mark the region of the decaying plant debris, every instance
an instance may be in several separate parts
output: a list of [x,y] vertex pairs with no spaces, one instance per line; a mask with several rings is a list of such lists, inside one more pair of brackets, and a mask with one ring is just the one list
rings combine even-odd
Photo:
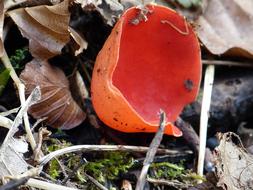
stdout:
[[[148,10],[149,1],[133,0],[91,0],[87,1],[73,0],[18,0],[0,1],[0,55],[2,64],[0,68],[0,171],[1,183],[0,190],[15,189],[59,189],[63,190],[94,189],[109,190],[114,189],[135,190],[182,189],[198,190],[217,189],[237,190],[253,188],[252,177],[252,136],[253,91],[252,84],[252,43],[253,4],[251,0],[209,0],[157,0],[156,3],[174,9],[188,18],[183,25],[177,26],[167,20],[160,22],[182,35],[182,41],[189,32],[182,30],[189,20],[202,44],[201,48],[203,68],[212,68],[215,72],[205,74],[206,78],[214,78],[214,82],[202,85],[196,101],[186,106],[174,124],[183,132],[183,136],[179,138],[167,136],[164,128],[170,113],[158,112],[156,122],[160,129],[155,133],[124,133],[110,128],[99,119],[93,107],[91,99],[91,82],[94,65],[99,52],[122,14],[131,7],[136,6],[138,14],[126,23],[134,27],[147,23],[152,12]],[[192,73],[181,85],[189,94],[196,86],[190,78],[199,77]],[[204,117],[201,126],[206,126],[207,134],[199,138],[200,117]],[[179,61],[185,54],[182,47],[174,57]],[[197,157],[199,152],[201,158],[205,153],[204,168]],[[165,88],[159,88],[156,94],[163,96]],[[196,173],[197,165],[205,173]],[[176,72],[172,71],[173,80],[177,81]],[[138,58],[138,51],[146,51],[145,47],[135,52]],[[94,71],[101,74],[106,68]],[[133,43],[139,43],[137,35]],[[162,56],[156,48],[157,56]],[[109,61],[101,57],[99,61]],[[182,68],[187,72],[187,64]],[[157,64],[152,67],[152,71],[156,69]],[[145,29],[141,35],[145,38]],[[115,36],[120,32],[115,29]],[[151,34],[155,38],[157,33]],[[145,43],[152,41],[147,39]]]
[[220,140],[220,144],[215,151],[217,175],[219,180],[217,185],[224,188],[229,189],[252,189],[252,164],[253,158],[251,154],[247,153],[241,142],[239,137],[232,133],[226,133],[224,134],[219,134],[218,137]]

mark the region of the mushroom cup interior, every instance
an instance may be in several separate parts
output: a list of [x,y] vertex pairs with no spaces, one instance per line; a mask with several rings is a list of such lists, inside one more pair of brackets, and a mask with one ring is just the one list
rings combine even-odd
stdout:
[[118,61],[112,76],[112,83],[122,94],[128,103],[143,120],[152,124],[156,124],[159,120],[159,114],[160,109],[164,110],[167,116],[167,121],[175,121],[185,105],[193,101],[196,97],[199,86],[201,68],[200,63],[200,53],[198,41],[194,33],[191,28],[182,17],[172,10],[162,7],[154,6],[150,6],[150,13],[146,14],[148,19],[146,22],[142,21],[135,25],[131,22],[135,17],[136,19],[139,12],[137,9],[131,9],[126,13],[122,28]]

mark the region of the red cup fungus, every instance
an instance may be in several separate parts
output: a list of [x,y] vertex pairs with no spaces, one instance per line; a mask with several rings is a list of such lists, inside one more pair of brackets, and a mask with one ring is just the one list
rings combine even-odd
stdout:
[[185,19],[173,10],[166,7],[155,5],[149,5],[141,11],[136,7],[128,9],[121,17],[116,24],[97,57],[93,72],[91,88],[93,105],[96,112],[100,119],[110,127],[123,132],[156,132],[159,124],[159,114],[161,108],[167,115],[165,134],[177,136],[181,136],[182,132],[172,124],[181,112],[184,106],[193,101],[196,97],[199,87],[201,75],[201,60],[199,43],[195,34],[191,26],[187,23]]

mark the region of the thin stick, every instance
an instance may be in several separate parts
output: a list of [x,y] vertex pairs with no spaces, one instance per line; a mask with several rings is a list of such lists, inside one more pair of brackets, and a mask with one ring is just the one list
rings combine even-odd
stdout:
[[198,175],[203,176],[204,164],[205,153],[206,147],[207,128],[208,122],[209,112],[211,101],[212,90],[214,78],[215,66],[213,65],[209,65],[206,69],[204,81],[203,95],[201,111],[200,120],[200,142],[199,151],[198,162],[197,171]]
[[143,167],[141,171],[141,173],[138,179],[135,190],[143,190],[146,182],[146,178],[150,164],[153,162],[155,155],[161,142],[166,124],[166,116],[164,112],[162,110],[160,116],[160,121],[159,128],[157,132],[150,145],[150,147],[146,155],[146,157],[143,163]]
[[96,179],[89,175],[85,173],[83,174],[95,185],[100,189],[103,190],[108,190],[108,189],[96,180]]
[[185,183],[175,180],[170,180],[170,181],[163,179],[159,179],[147,178],[147,181],[154,184],[158,185],[162,185],[169,186],[179,189],[186,189],[190,187],[192,185],[190,184]]
[[47,182],[32,178],[31,178],[27,181],[26,185],[36,188],[40,189],[49,190],[53,190],[51,189],[56,190],[79,190],[75,188],[72,188],[60,185]]
[[36,161],[40,159],[40,158],[44,156],[44,155],[41,150],[42,145],[44,138],[50,136],[51,134],[52,133],[45,128],[43,127],[39,129],[38,137],[38,141],[37,146],[34,150],[34,161]]
[[18,88],[21,83],[22,85],[22,83],[16,73],[12,65],[6,52],[4,48],[3,53],[3,57],[2,55],[1,59],[5,67],[10,70],[10,75],[13,80]]
[[[187,143],[188,146],[193,150],[196,155],[198,155],[199,151],[199,146],[200,142],[199,137],[198,135],[190,124],[186,122],[180,117],[179,116],[175,123],[176,126],[182,131],[183,135],[183,137]],[[213,161],[213,156],[210,150],[211,149],[206,148],[205,155],[205,166],[207,166],[208,164],[209,168],[207,169],[212,169]]]
[[249,62],[243,62],[231,61],[215,60],[202,60],[202,63],[206,65],[216,65],[227,66],[231,66],[242,67],[253,68],[253,64]]
[[[67,147],[50,153],[39,160],[40,166],[44,166],[46,164],[52,159],[56,157],[60,156],[64,154],[81,151],[83,152],[94,151],[102,152],[100,151],[118,151],[133,152],[146,153],[149,149],[149,147],[136,146],[132,146],[114,145],[74,145],[76,146]],[[163,149],[158,149],[158,151],[157,152],[161,154],[178,154],[178,151]]]
[[10,128],[12,126],[13,122],[12,120],[6,117],[0,115],[0,125],[1,127]]
[[7,190],[18,189],[18,186],[19,188],[22,184],[23,185],[28,181],[29,177],[24,177],[26,178],[16,179],[12,180],[8,182],[7,183],[2,185],[0,188],[0,190]]
[[2,112],[0,112],[0,116],[4,116],[5,117],[14,113],[17,113],[19,111],[20,107],[19,107],[17,108],[16,108]]
[[5,149],[9,143],[10,138],[13,137],[13,136],[18,129],[17,127],[22,123],[22,119],[24,114],[28,112],[27,111],[28,107],[37,102],[40,98],[40,90],[37,86],[32,92],[31,94],[21,107],[21,108],[18,113],[14,121],[13,122],[12,126],[10,127],[8,132],[1,146],[0,151],[0,156],[3,156],[5,151]]
[[[23,83],[20,80],[15,71],[13,67],[5,50],[4,48],[3,53],[3,57],[2,55],[1,59],[5,67],[10,70],[10,75],[17,87],[19,93],[20,103],[21,101],[21,106],[24,106],[25,102],[25,87]],[[23,117],[24,117],[24,121],[25,129],[27,134],[28,140],[33,150],[35,149],[36,145],[36,143],[30,128],[30,125],[27,112],[26,112]]]
[[34,130],[39,124],[47,119],[47,117],[43,117],[43,118],[38,119],[33,125],[31,128],[31,131],[35,131]]

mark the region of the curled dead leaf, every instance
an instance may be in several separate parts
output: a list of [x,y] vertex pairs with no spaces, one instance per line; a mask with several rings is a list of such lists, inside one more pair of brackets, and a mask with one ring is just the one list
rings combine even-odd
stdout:
[[44,63],[34,60],[27,64],[20,76],[21,80],[25,83],[26,87],[26,93],[29,94],[35,86],[40,86],[42,95],[42,97],[40,101],[29,109],[29,113],[36,119],[47,117],[45,121],[50,126],[57,128],[66,129],[70,129],[75,127],[78,125],[85,119],[86,115],[74,100],[69,89],[69,84],[67,79],[63,72],[58,68],[50,65],[47,61],[42,62]]
[[29,47],[31,54],[32,52],[33,57],[45,60],[50,58],[56,55],[61,53],[61,50],[64,46],[69,40],[68,26],[70,18],[70,14],[68,10],[68,5],[69,1],[66,0],[61,3],[57,4],[53,6],[46,6],[44,5],[27,8],[21,8],[10,11],[8,13],[13,20],[19,28],[23,36],[29,39]]
[[215,153],[216,167],[216,173],[219,179],[217,186],[229,190],[253,189],[253,182],[252,178],[253,172],[253,159],[252,155],[247,152],[242,145],[240,138],[234,133],[229,132],[224,134],[219,134],[220,144],[216,149]]
[[73,29],[74,28],[69,27],[69,31],[71,36],[79,46],[79,49],[75,51],[75,56],[79,55],[85,48],[86,50],[88,46],[88,42],[85,40],[84,36]]
[[197,27],[197,32],[200,39],[210,52],[214,54],[222,54],[226,53],[234,55],[239,56],[253,57],[253,37],[252,33],[253,29],[253,0],[248,0],[210,0],[202,16],[200,16],[196,23],[200,27]]

